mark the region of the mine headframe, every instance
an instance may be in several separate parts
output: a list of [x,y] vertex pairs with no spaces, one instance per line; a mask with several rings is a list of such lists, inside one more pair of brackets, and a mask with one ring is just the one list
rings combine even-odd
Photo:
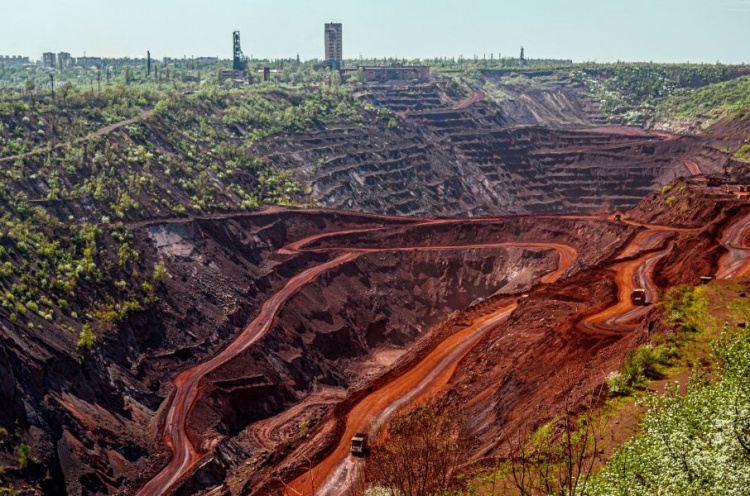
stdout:
[[234,31],[233,36],[233,70],[238,71],[243,71],[247,69],[247,63],[241,48],[240,35],[240,31]]

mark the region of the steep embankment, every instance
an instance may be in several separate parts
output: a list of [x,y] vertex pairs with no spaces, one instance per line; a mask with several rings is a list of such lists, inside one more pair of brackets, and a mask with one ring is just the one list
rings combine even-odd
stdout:
[[[159,300],[145,310],[133,310],[116,331],[101,333],[95,348],[78,364],[73,353],[60,344],[46,355],[39,352],[51,336],[33,333],[28,343],[12,352],[24,361],[6,364],[10,376],[34,378],[3,391],[5,405],[15,405],[9,416],[31,404],[36,416],[29,422],[38,436],[25,438],[37,458],[51,470],[47,484],[72,494],[113,492],[122,489],[166,459],[149,455],[169,448],[160,444],[164,410],[170,403],[173,377],[219,353],[252,319],[263,303],[299,273],[334,259],[337,251],[358,250],[357,246],[297,253],[281,250],[289,242],[319,233],[371,229],[394,229],[420,220],[317,211],[271,211],[259,214],[206,216],[195,220],[152,221],[133,224],[132,248],[139,251],[142,270],[162,262],[167,276],[158,283]],[[258,420],[278,413],[308,396],[315,402],[321,389],[335,391],[319,414],[329,410],[344,389],[360,382],[368,374],[380,372],[433,324],[453,311],[500,291],[522,291],[554,268],[559,256],[549,243],[535,245],[522,239],[522,231],[544,239],[565,232],[580,245],[601,235],[582,220],[549,219],[538,223],[538,229],[513,219],[485,220],[486,239],[469,223],[467,231],[456,221],[439,221],[433,235],[426,224],[414,235],[384,244],[373,253],[363,250],[357,259],[320,276],[286,301],[268,335],[241,355],[206,376],[186,430],[202,452],[210,444],[223,439],[219,453],[230,467],[265,450],[274,450],[290,438],[272,436],[270,445],[257,441],[246,427]],[[609,244],[613,244],[623,226],[614,226]],[[5,345],[24,342],[9,334]],[[409,246],[435,249],[404,251]],[[503,230],[511,235],[503,241]]]
[[[720,217],[700,231],[658,226],[642,226],[643,231],[630,238],[617,255],[597,267],[584,270],[559,283],[536,289],[523,304],[523,311],[507,314],[500,301],[496,304],[498,320],[493,323],[486,338],[477,342],[444,381],[433,378],[446,387],[451,401],[464,405],[479,447],[474,450],[477,456],[501,455],[509,438],[529,430],[552,417],[565,405],[579,405],[587,402],[600,391],[610,367],[615,368],[627,351],[648,335],[634,331],[650,328],[650,307],[634,307],[629,298],[633,287],[646,287],[652,304],[658,301],[659,287],[654,274],[680,269],[680,276],[697,281],[707,266],[719,264],[739,275],[746,266],[747,251],[741,241],[747,231],[745,211]],[[362,464],[347,457],[348,433],[366,428],[371,417],[383,420],[394,410],[381,401],[392,386],[375,382],[376,392],[359,400],[346,418],[346,430],[336,430],[337,448],[326,455],[314,454],[326,437],[316,438],[303,459],[316,461],[314,466],[302,464],[298,469],[305,473],[290,486],[290,491],[310,492],[310,472],[315,474],[315,486],[325,494],[338,494],[356,479]],[[419,382],[407,388],[409,372],[393,380],[393,388],[404,386],[398,405],[405,406],[420,389]],[[718,248],[727,245],[736,253],[718,261],[696,238],[710,241],[709,247]],[[698,200],[692,209],[702,209],[713,200],[708,196]],[[463,328],[472,336],[482,321],[478,320],[476,325]],[[686,266],[675,254],[691,257],[693,262]],[[544,417],[529,415],[529,411],[544,411]],[[726,226],[719,236],[716,225]],[[370,412],[368,405],[381,405]],[[667,287],[679,281],[666,281]],[[735,262],[743,269],[733,269]]]
[[[258,317],[242,334],[259,339],[258,345],[248,349],[241,348],[227,361],[221,356],[190,369],[177,379],[176,395],[168,400],[167,420],[164,437],[176,452],[170,463],[144,490],[144,494],[160,493],[179,480],[221,440],[218,454],[200,476],[191,480],[182,490],[191,491],[202,481],[214,480],[239,461],[258,457],[257,437],[241,434],[253,421],[280,412],[282,406],[311,394],[311,401],[319,401],[312,386],[351,387],[353,381],[375,370],[354,359],[373,353],[380,346],[403,346],[425,332],[424,326],[440,320],[452,310],[468,305],[472,300],[499,292],[525,290],[546,271],[559,277],[615,250],[619,236],[630,228],[624,225],[579,218],[550,218],[524,224],[523,219],[488,219],[468,223],[454,220],[420,221],[415,226],[416,232],[410,234],[397,227],[365,228],[363,240],[349,228],[343,235],[313,236],[310,240],[286,246],[279,254],[329,253],[332,258],[323,268],[312,268],[289,280],[285,288],[294,287],[294,293],[283,297],[274,317]],[[588,254],[581,261],[571,246],[545,242],[557,232],[568,232],[569,244],[582,247],[589,236],[610,240],[597,255]],[[396,235],[370,239],[372,232],[386,234],[395,230]],[[549,251],[556,255],[558,270],[550,266]],[[312,271],[324,270],[314,280],[304,276]],[[315,247],[325,239],[337,246]],[[206,377],[198,396],[196,380]],[[513,239],[521,232],[526,231],[527,239]],[[271,301],[286,294],[283,288]],[[248,343],[242,336],[235,343]],[[298,277],[303,285],[295,286]]]
[[285,136],[272,137],[253,147],[256,154],[310,184],[310,195],[319,205],[354,210],[407,215],[470,216],[533,213],[593,212],[631,207],[652,190],[688,173],[676,158],[689,155],[697,144],[692,140],[677,140],[665,135],[643,133],[633,129],[594,128],[602,119],[597,119],[589,101],[576,89],[545,90],[519,87],[507,88],[516,97],[497,103],[487,96],[481,101],[470,97],[462,105],[438,83],[418,86],[367,88],[366,101],[399,113],[399,117],[370,130],[349,125],[300,135],[294,141]]
[[[315,91],[258,88],[228,92],[212,88],[194,95],[177,95],[136,119],[74,133],[65,144],[12,155],[0,197],[5,216],[0,233],[2,264],[0,347],[0,426],[17,436],[0,447],[0,462],[25,490],[36,484],[49,494],[133,492],[166,465],[168,475],[153,484],[192,491],[219,483],[242,463],[250,471],[236,486],[264,487],[279,466],[301,469],[292,451],[302,437],[326,431],[328,447],[343,424],[341,413],[363,394],[358,388],[388,369],[402,371],[437,348],[440,329],[404,356],[405,350],[454,310],[471,306],[462,329],[500,309],[496,292],[515,293],[556,277],[573,277],[574,286],[552,284],[539,290],[554,303],[531,301],[508,318],[506,325],[526,325],[519,354],[506,367],[520,363],[536,374],[528,380],[520,368],[506,376],[515,386],[500,390],[486,375],[477,417],[491,433],[505,416],[485,402],[498,400],[517,416],[525,398],[543,405],[548,396],[529,396],[525,381],[543,385],[549,370],[534,369],[542,336],[566,353],[545,349],[542,355],[557,366],[597,359],[617,357],[625,348],[611,348],[555,322],[564,335],[550,334],[551,319],[577,315],[583,305],[602,312],[616,296],[618,266],[601,266],[631,234],[634,226],[586,216],[483,219],[478,221],[408,219],[327,211],[272,211],[242,216],[264,203],[318,200],[321,204],[386,213],[475,216],[483,213],[597,211],[628,206],[671,177],[695,172],[685,161],[700,142],[630,129],[594,128],[560,120],[576,95],[526,92],[528,114],[537,124],[515,127],[511,115],[479,93],[461,95],[436,84],[413,88],[373,88],[367,106],[343,89]],[[652,198],[632,217],[646,222],[681,222],[679,211],[669,217],[666,207],[691,208],[702,193],[690,190],[691,196]],[[656,263],[666,280],[695,275],[676,266],[695,254],[682,234],[670,253]],[[712,230],[697,238],[703,251],[691,270],[708,269],[721,255]],[[247,327],[277,293],[284,295],[264,322]],[[694,159],[699,171],[711,172],[722,164],[704,147],[707,159]],[[19,443],[31,446],[32,462],[27,470],[18,464]],[[712,218],[714,205],[702,212],[685,212],[688,225]],[[452,370],[464,350],[472,368],[483,359],[462,348],[445,370]],[[481,326],[479,349],[499,331]],[[584,123],[588,111],[582,106],[574,115]],[[311,236],[318,238],[295,248],[293,243]]]

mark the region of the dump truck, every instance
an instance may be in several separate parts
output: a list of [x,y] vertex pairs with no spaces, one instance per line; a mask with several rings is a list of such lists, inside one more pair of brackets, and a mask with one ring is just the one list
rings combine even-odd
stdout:
[[642,288],[638,288],[633,290],[631,294],[631,301],[633,305],[639,306],[643,306],[647,304],[646,299],[646,289]]
[[366,456],[367,450],[367,434],[363,433],[356,433],[351,440],[351,455],[362,457]]

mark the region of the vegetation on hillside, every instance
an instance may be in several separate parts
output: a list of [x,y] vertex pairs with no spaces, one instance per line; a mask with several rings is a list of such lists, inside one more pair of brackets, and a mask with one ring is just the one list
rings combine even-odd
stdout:
[[618,64],[599,68],[584,67],[572,73],[573,80],[588,87],[593,99],[601,104],[602,108],[612,121],[630,124],[641,124],[656,113],[661,116],[671,118],[677,116],[680,111],[674,108],[674,101],[669,98],[675,95],[689,96],[698,94],[701,88],[726,81],[732,74],[727,66],[716,65]]
[[656,110],[658,116],[664,119],[679,118],[691,118],[703,116],[714,119],[728,115],[743,115],[750,110],[750,76],[744,76],[732,80],[718,83],[695,89],[682,89],[675,92],[669,97],[659,103]]
[[[152,74],[147,74],[147,60],[126,58],[106,59],[60,68],[53,68],[35,64],[6,64],[0,60],[0,96],[26,97],[50,96],[53,79],[57,91],[67,83],[80,90],[102,91],[110,87],[125,85],[133,87],[146,86],[176,92],[200,89],[204,85],[219,84],[221,70],[232,69],[232,60],[218,60],[213,58],[152,60]],[[321,83],[329,73],[326,69],[320,71],[321,60],[299,61],[295,58],[285,59],[250,59],[248,63],[255,81],[259,82],[262,77],[257,71],[261,68],[269,68],[272,72],[272,80],[276,83],[299,84]],[[230,81],[227,85],[235,84]]]
[[678,384],[670,385],[664,395],[650,394],[642,401],[648,412],[641,424],[642,434],[617,451],[601,472],[593,479],[589,494],[597,495],[707,494],[726,495],[744,495],[750,484],[750,332],[746,329],[730,337],[726,331],[715,347],[715,378],[710,382],[707,376],[697,371],[693,375],[686,394],[682,395]]
[[[46,98],[33,104],[21,101],[5,102],[0,119],[0,143],[4,143],[5,164],[0,179],[0,277],[5,283],[0,295],[0,314],[23,334],[32,329],[62,328],[72,335],[68,339],[84,352],[92,347],[101,331],[114,328],[126,319],[129,313],[148,307],[156,301],[153,267],[143,267],[127,224],[138,220],[194,214],[256,209],[265,204],[293,205],[303,186],[286,172],[256,158],[249,149],[254,142],[275,133],[293,133],[341,122],[358,123],[371,114],[377,120],[380,114],[370,113],[348,89],[337,87],[308,91],[275,87],[224,88],[214,85],[193,94],[169,94],[146,88],[117,87],[99,93],[72,91],[65,106]],[[144,119],[102,135],[86,134],[119,119],[132,117],[153,106],[153,114]],[[57,136],[61,144],[41,146],[36,137]],[[15,157],[8,154],[33,152]]]
[[28,99],[10,98],[0,99],[0,158],[24,154],[40,147],[45,147],[85,136],[109,125],[135,117],[144,109],[152,107],[161,100],[167,98],[168,92],[147,86],[129,87],[124,86],[108,87],[100,92],[74,90],[69,84],[59,89],[54,100],[50,97],[35,97]]
[[[16,474],[24,474],[28,471],[29,464],[36,464],[40,462],[33,455],[31,447],[23,442],[20,430],[11,431],[3,427],[0,427],[0,450],[12,455],[15,459],[15,466],[7,468],[7,471]],[[6,472],[6,468],[0,466],[0,495],[5,496],[17,496],[21,494],[27,494],[15,489],[14,483],[5,481]]]

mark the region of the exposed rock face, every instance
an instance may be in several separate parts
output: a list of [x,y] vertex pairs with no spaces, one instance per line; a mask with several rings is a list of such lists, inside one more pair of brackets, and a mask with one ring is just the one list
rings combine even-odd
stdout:
[[[381,252],[364,254],[355,261],[328,272],[302,289],[285,303],[271,332],[254,346],[211,374],[193,411],[191,429],[196,439],[207,448],[219,440],[222,463],[230,467],[279,447],[293,434],[274,433],[281,425],[270,427],[271,433],[259,435],[254,428],[258,421],[277,415],[302,401],[316,401],[317,417],[329,410],[348,388],[360,384],[364,377],[384,370],[389,361],[375,364],[370,357],[405,349],[451,313],[499,292],[521,292],[557,267],[557,252],[548,248],[484,248],[410,252],[390,251],[387,247],[420,246],[449,246],[457,244],[513,241],[525,236],[545,239],[557,232],[582,246],[588,234],[607,240],[611,245],[595,256],[615,248],[625,228],[614,224],[603,238],[599,228],[555,219],[542,220],[534,226],[512,219],[480,227],[458,225],[434,230],[404,226],[404,235],[383,239],[365,234],[342,235],[331,240],[344,250],[361,246],[386,248]],[[229,253],[220,256],[214,247],[214,239],[221,239],[222,250],[244,246],[250,239],[258,251],[280,246],[292,239],[281,233],[286,230],[302,233],[312,215],[297,217],[286,215],[283,223],[271,218],[264,227],[240,220],[173,226],[155,226],[150,229],[173,277],[192,273],[191,280],[211,288],[216,298],[233,285],[220,282],[219,274],[243,274]],[[291,257],[268,254],[259,268],[294,267],[290,275],[325,259],[325,255],[295,255]],[[148,365],[148,375],[157,374],[164,365],[187,368],[212,347],[203,344],[193,351],[159,355],[163,366]],[[182,489],[187,493],[200,486],[201,477],[208,486],[220,480],[226,470],[213,465]],[[217,326],[210,321],[190,324],[201,341]],[[194,287],[195,303],[210,312],[209,292]],[[324,401],[318,400],[320,391],[340,391]],[[169,392],[170,382],[161,383],[164,393]],[[189,239],[201,240],[188,250]],[[192,233],[189,238],[176,237],[176,233]],[[180,256],[187,251],[194,253],[189,260]],[[324,216],[320,217],[324,226],[332,223]],[[166,332],[179,340],[179,332]],[[580,263],[589,263],[594,259],[587,257]],[[169,328],[180,329],[177,321]]]
[[[544,378],[553,373],[535,365],[546,359],[564,361],[554,350],[565,349],[580,373],[585,372],[599,345],[567,337],[567,318],[592,301],[600,306],[615,297],[609,274],[596,266],[614,253],[633,229],[601,219],[578,220],[536,216],[487,222],[420,227],[415,219],[399,220],[341,212],[276,210],[265,214],[208,216],[204,219],[164,221],[134,225],[134,248],[141,252],[144,272],[163,260],[170,276],[158,290],[160,301],[153,311],[135,313],[114,332],[101,336],[94,352],[81,359],[71,340],[37,326],[21,332],[0,328],[0,426],[19,425],[40,462],[24,472],[8,469],[10,478],[38,481],[47,494],[130,494],[162,465],[168,454],[159,434],[176,375],[222,350],[258,312],[263,303],[297,273],[332,259],[331,252],[278,253],[288,243],[319,233],[397,225],[387,236],[377,232],[342,236],[313,245],[325,248],[380,248],[326,274],[299,291],[284,305],[270,333],[256,345],[212,373],[202,384],[189,432],[199,448],[209,450],[218,443],[214,458],[181,488],[186,493],[214,485],[243,464],[266,468],[297,439],[300,424],[324,417],[351,390],[389,368],[404,351],[449,314],[495,294],[523,292],[556,267],[558,254],[549,248],[487,248],[410,252],[394,251],[407,245],[449,246],[468,243],[534,240],[572,245],[579,252],[572,286],[557,286],[544,293],[547,303],[531,302],[528,314],[511,322],[525,335],[524,346],[540,348],[517,358],[537,375],[524,384],[523,370],[509,373],[510,359],[497,334],[467,360],[459,385],[467,388],[460,400],[472,401],[474,377],[489,387],[500,373],[516,386],[491,393],[474,403],[476,433],[493,433],[503,415],[523,410],[522,396],[538,388],[537,404],[542,404]],[[266,159],[311,181],[312,195],[320,205],[370,212],[432,216],[473,216],[510,213],[598,212],[630,207],[655,188],[687,172],[676,158],[689,155],[700,143],[629,130],[596,128],[601,116],[573,90],[548,91],[508,88],[514,99],[499,104],[481,101],[462,107],[455,94],[434,85],[412,88],[374,88],[369,101],[402,114],[395,127],[344,128],[270,139],[255,148]],[[700,226],[721,211],[714,203],[698,210],[693,198],[704,193],[685,188],[671,213],[662,210],[663,196],[649,197],[633,215],[638,220],[677,223],[683,209],[692,209],[685,225]],[[681,266],[701,254],[700,270],[709,270],[720,254],[712,232],[701,237],[702,254],[684,242],[664,263],[665,282],[684,282],[695,274],[681,272]],[[699,164],[711,170],[721,158],[701,148]],[[17,457],[14,449],[0,444],[0,462],[9,467]],[[78,215],[81,211],[61,204],[59,215]],[[552,307],[560,321],[539,322]],[[603,355],[610,364],[627,343]]]
[[633,129],[595,128],[603,121],[595,106],[573,87],[548,90],[508,86],[509,98],[498,104],[484,99],[463,107],[450,99],[456,96],[434,84],[402,87],[373,87],[366,99],[401,114],[397,127],[348,127],[275,138],[256,146],[256,152],[275,165],[294,170],[296,175],[311,184],[311,197],[321,206],[361,211],[409,215],[471,216],[532,213],[597,212],[631,207],[653,190],[687,173],[676,158],[696,148],[692,139],[666,143],[663,136],[645,134]]
[[[400,234],[391,237],[343,235],[332,241],[355,250],[358,246],[383,247],[385,251],[367,254],[328,273],[302,289],[285,304],[273,329],[261,342],[209,376],[192,418],[191,427],[202,444],[222,441],[220,452],[232,464],[274,448],[291,434],[273,433],[258,441],[247,428],[325,390],[330,398],[318,405],[319,416],[345,391],[369,375],[383,371],[401,352],[449,314],[499,292],[523,292],[557,266],[558,253],[548,248],[484,248],[410,252],[390,251],[388,247],[419,246],[444,246],[560,236],[583,247],[588,237],[601,235],[599,228],[552,218],[536,222],[510,219],[479,226],[462,225],[406,229],[417,221],[318,211],[284,212],[152,224],[136,227],[134,244],[141,253],[144,270],[162,260],[170,276],[159,290],[160,301],[154,311],[135,313],[118,332],[100,336],[98,347],[79,364],[76,351],[53,345],[46,335],[30,335],[25,349],[9,347],[20,339],[8,340],[0,357],[2,413],[12,423],[17,417],[29,432],[35,432],[34,453],[50,471],[45,485],[49,493],[102,494],[133,490],[136,482],[160,466],[166,454],[160,440],[161,414],[177,374],[219,352],[254,317],[263,302],[295,274],[330,259],[331,253],[279,254],[279,247],[307,236],[330,231],[373,228],[392,224]],[[613,249],[624,228],[615,225],[601,241]],[[208,475],[206,481],[215,482],[217,474]]]

